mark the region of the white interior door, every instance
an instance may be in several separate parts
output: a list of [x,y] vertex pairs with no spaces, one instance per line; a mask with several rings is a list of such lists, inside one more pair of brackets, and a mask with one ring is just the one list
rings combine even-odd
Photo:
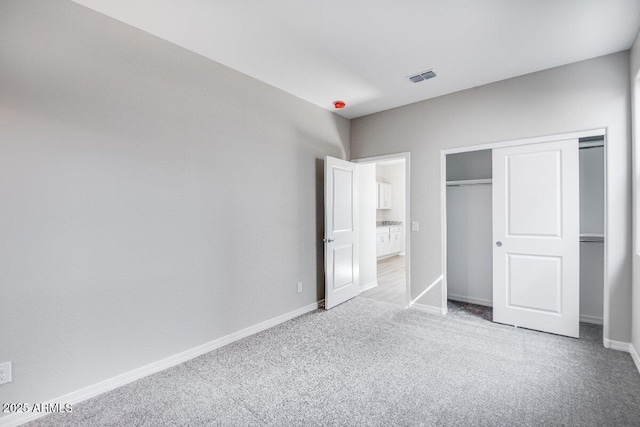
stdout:
[[497,322],[578,338],[579,328],[579,184],[578,139],[551,142],[503,148],[493,150],[493,232],[494,239],[493,256],[493,320]]
[[327,156],[325,160],[325,302],[325,308],[329,309],[358,295],[359,291],[358,287],[359,261],[358,244],[359,240],[358,229],[357,164]]

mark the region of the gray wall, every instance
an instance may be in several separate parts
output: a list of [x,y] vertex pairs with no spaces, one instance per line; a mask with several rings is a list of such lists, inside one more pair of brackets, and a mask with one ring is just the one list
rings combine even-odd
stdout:
[[[104,380],[315,302],[323,297],[322,245],[318,243],[323,231],[323,156],[349,157],[349,121],[216,63],[68,1],[4,1],[0,3],[0,326],[0,361],[13,361],[13,382],[0,387],[0,402],[42,402]],[[297,281],[304,281],[302,294],[296,292]]]
[[[442,274],[440,167],[442,149],[599,128],[608,128],[608,236],[607,249],[610,292],[604,316],[610,316],[610,331],[605,331],[605,337],[627,343],[631,337],[631,222],[629,52],[626,51],[511,79],[355,119],[351,124],[351,149],[353,158],[357,158],[410,151],[413,164],[411,181],[412,221],[420,221],[420,232],[413,232],[411,253],[412,299],[416,297]],[[437,306],[441,303],[441,288],[437,285],[419,302]]]

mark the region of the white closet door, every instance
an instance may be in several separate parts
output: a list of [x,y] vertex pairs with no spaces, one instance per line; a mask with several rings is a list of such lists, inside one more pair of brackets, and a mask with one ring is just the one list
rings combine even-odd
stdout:
[[579,184],[578,139],[510,147],[493,150],[493,263],[494,267],[493,318],[497,322],[574,337],[578,337],[579,329]]

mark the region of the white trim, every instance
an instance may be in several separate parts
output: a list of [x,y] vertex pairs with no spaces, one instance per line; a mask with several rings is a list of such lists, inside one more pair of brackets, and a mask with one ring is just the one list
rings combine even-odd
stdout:
[[390,160],[403,159],[408,159],[410,155],[410,152],[403,152],[399,153],[391,154],[369,157],[349,160],[352,162],[357,163],[374,163],[385,162]]
[[[204,344],[119,375],[51,400],[47,403],[61,403],[76,404],[85,400],[112,390],[147,376],[187,361],[211,351],[275,326],[317,309],[323,305],[323,300],[311,304],[251,326]],[[48,413],[15,413],[0,419],[0,427],[13,427],[48,415]]]
[[405,251],[406,255],[405,262],[405,271],[406,289],[405,306],[411,305],[411,228],[407,225],[411,224],[411,172],[410,168],[411,152],[403,152],[399,153],[349,160],[352,162],[360,164],[367,164],[383,162],[390,160],[405,160],[405,219],[404,223]]
[[608,188],[609,175],[608,157],[609,145],[607,142],[607,136],[605,131],[605,146],[603,152],[604,160],[604,180],[603,184],[604,188],[604,219],[604,234],[603,239],[605,240],[603,254],[604,258],[603,291],[603,338],[609,339],[610,334],[610,300],[609,259],[609,252],[610,242],[608,241],[609,231],[609,206],[608,197],[609,193]]
[[447,190],[446,167],[446,153],[441,150],[440,161],[440,185],[441,189],[440,194],[440,205],[441,227],[440,233],[441,243],[441,262],[442,274],[441,305],[446,314],[447,306],[448,284],[447,268],[448,270],[447,249],[447,211],[446,206],[447,202],[446,197]]
[[601,317],[586,315],[582,315],[582,313],[579,317],[579,322],[584,323],[586,323],[598,325],[602,325],[603,323],[603,318]]
[[441,275],[424,290],[414,299],[410,301],[409,306],[416,304],[416,300],[417,301],[423,297],[423,296],[443,279],[443,275]]
[[492,149],[540,143],[545,142],[555,141],[559,139],[577,139],[585,137],[600,136],[606,136],[606,129],[604,128],[559,134],[513,140],[499,142],[495,142],[469,146],[444,149],[441,150],[444,155],[451,154],[489,149]]
[[629,352],[640,374],[640,358],[635,348],[631,342],[629,345]]
[[448,294],[448,299],[461,302],[474,304],[488,307],[492,307],[493,305],[493,301],[491,300],[487,300],[483,299],[464,296],[452,294]]
[[413,309],[431,314],[440,315],[445,315],[446,313],[439,307],[432,306],[423,304],[411,303],[410,308]]
[[364,285],[361,285],[359,289],[360,294],[361,293],[370,289],[374,288],[378,286],[378,284],[377,280]]
[[606,338],[603,338],[603,344],[605,348],[608,348],[614,350],[626,352],[630,352],[630,343],[611,340]]

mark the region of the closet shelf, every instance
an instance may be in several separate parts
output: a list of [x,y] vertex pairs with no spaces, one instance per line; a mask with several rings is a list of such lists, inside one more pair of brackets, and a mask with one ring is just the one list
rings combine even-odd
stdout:
[[601,140],[599,141],[595,141],[583,142],[579,143],[579,148],[580,150],[584,149],[597,148],[603,148],[604,146],[604,142],[605,141]]
[[604,241],[604,235],[602,234],[586,234],[588,233],[582,234],[581,232],[580,237],[580,242],[597,243],[603,243]]
[[488,185],[492,183],[492,178],[487,178],[489,179],[471,179],[465,180],[447,181],[446,184],[448,186],[460,186],[483,185]]

